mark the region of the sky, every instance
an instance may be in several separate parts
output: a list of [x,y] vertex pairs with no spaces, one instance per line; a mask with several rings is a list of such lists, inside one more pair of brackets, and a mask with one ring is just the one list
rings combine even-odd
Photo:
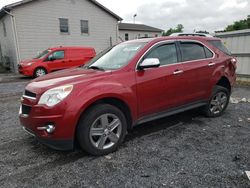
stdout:
[[[231,24],[235,21],[246,18],[250,13],[250,0],[97,0],[102,4],[124,19],[123,22],[133,22],[133,15],[137,14],[136,23],[141,23],[159,28],[165,30],[175,27],[179,24],[183,24],[185,32],[191,32],[201,30],[206,30],[210,32],[219,30],[223,30],[227,25]],[[0,7],[17,1],[19,0],[0,0]]]

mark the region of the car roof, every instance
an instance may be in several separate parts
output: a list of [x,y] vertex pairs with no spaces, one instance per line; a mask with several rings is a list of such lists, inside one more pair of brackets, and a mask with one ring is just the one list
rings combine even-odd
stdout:
[[52,50],[61,50],[70,49],[74,50],[79,49],[89,50],[93,50],[95,49],[91,47],[87,47],[73,46],[61,46],[57,47],[52,47],[47,49]]

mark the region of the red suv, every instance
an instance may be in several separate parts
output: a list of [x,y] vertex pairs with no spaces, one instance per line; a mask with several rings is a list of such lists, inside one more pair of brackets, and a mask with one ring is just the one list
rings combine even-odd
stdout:
[[212,117],[220,116],[227,107],[232,88],[236,79],[236,61],[225,48],[219,39],[211,37],[165,37],[153,39],[142,39],[121,43],[103,52],[83,67],[53,73],[36,79],[27,86],[24,93],[20,110],[20,120],[25,130],[35,136],[43,143],[55,149],[72,149],[77,141],[83,149],[92,155],[104,155],[116,150],[123,140],[128,130],[136,125],[194,108],[201,107],[207,116]]
[[85,47],[57,47],[53,48],[50,48],[44,51],[33,59],[21,61],[18,65],[18,69],[20,74],[27,76],[37,77],[42,76],[48,73],[64,69],[81,66],[82,65],[86,63],[94,57],[95,57],[96,53],[94,49],[95,48]]

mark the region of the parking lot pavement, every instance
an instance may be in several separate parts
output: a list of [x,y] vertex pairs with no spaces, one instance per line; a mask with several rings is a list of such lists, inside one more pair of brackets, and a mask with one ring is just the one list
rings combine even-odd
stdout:
[[[250,187],[250,182],[244,171],[250,171],[250,103],[246,102],[242,102],[235,104],[230,104],[225,114],[221,117],[212,119],[203,117],[198,110],[194,110],[158,120],[139,126],[129,133],[125,141],[118,151],[107,156],[101,157],[96,157],[90,156],[79,150],[68,152],[61,152],[50,149],[40,144],[32,137],[26,134],[22,129],[18,120],[19,101],[24,85],[28,82],[16,83],[8,83],[0,84],[0,187],[103,187],[223,187]],[[243,98],[246,97],[250,98],[250,88],[236,88],[233,93],[233,97]]]

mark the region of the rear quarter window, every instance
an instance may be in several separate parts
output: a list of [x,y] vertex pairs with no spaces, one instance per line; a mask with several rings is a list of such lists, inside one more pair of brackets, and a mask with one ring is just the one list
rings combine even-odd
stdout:
[[224,53],[228,55],[231,55],[231,53],[225,46],[222,42],[223,41],[217,40],[212,40],[207,42],[211,43],[210,44]]

